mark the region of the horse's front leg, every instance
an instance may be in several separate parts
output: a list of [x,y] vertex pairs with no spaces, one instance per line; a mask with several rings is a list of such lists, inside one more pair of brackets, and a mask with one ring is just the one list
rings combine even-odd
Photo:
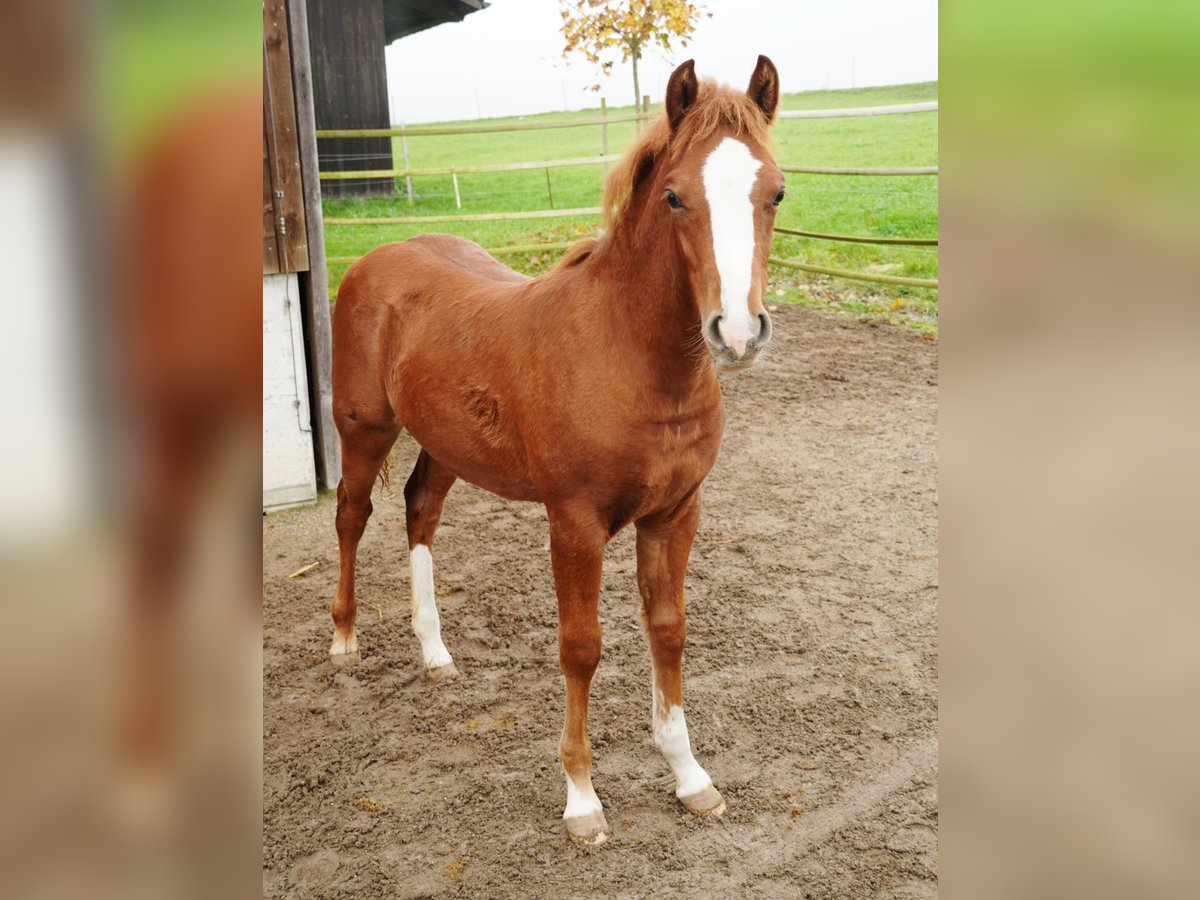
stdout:
[[598,603],[603,555],[608,536],[589,512],[581,513],[549,510],[551,553],[558,605],[560,664],[566,683],[566,716],[559,751],[567,782],[567,802],[563,817],[569,837],[576,843],[599,844],[608,837],[609,829],[600,802],[591,783],[591,751],[587,728],[587,715],[590,684],[601,654],[601,631],[598,614]]
[[685,615],[684,582],[688,558],[699,519],[699,490],[670,513],[648,517],[637,522],[637,578],[643,602],[643,621],[650,646],[653,674],[652,731],[655,742],[664,755],[675,776],[677,797],[690,812],[703,816],[720,816],[725,810],[725,803],[706,772],[693,757],[683,708],[682,689],[682,659],[685,640]]

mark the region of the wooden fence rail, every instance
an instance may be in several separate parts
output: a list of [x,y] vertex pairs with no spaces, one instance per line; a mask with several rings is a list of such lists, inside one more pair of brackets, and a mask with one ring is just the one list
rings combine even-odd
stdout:
[[884,106],[823,109],[787,110],[777,112],[777,118],[791,119],[829,118],[891,115],[934,111],[938,110],[938,101],[930,101]]
[[[339,180],[373,178],[454,175],[517,171],[605,164],[617,161],[621,158],[619,154],[602,154],[594,156],[568,159],[438,167],[383,170],[321,171],[320,176],[321,180]],[[939,175],[938,167],[857,167],[851,168],[780,166],[782,172],[827,175],[901,176]]]
[[590,165],[598,165],[614,162],[621,158],[621,154],[608,154],[581,158],[458,166],[383,170],[339,171],[320,172],[321,180],[342,180],[351,179],[446,175],[453,175],[530,170]]
[[411,216],[396,217],[352,218],[324,217],[324,223],[342,225],[400,225],[434,223],[519,220],[545,218],[554,218],[602,214],[602,207],[585,207],[564,209],[476,214]]
[[893,245],[926,246],[938,246],[938,238],[933,238],[876,237],[872,236],[855,236],[828,234],[781,227],[774,227],[774,233],[831,241],[870,244]]
[[854,167],[850,168],[824,167],[780,166],[781,171],[788,173],[831,175],[897,176],[912,176],[935,175],[939,174],[937,166],[900,168],[892,167]]
[[[555,242],[482,248],[488,253],[494,256],[509,255],[523,253],[534,253],[555,250],[564,250],[574,245],[575,241]],[[327,258],[330,264],[351,264],[361,258],[360,256],[335,256]]]
[[893,276],[861,272],[836,268],[813,265],[792,260],[773,257],[769,257],[769,263],[785,267],[818,274],[823,274],[846,279],[885,284],[893,284],[938,289],[938,283],[937,279],[925,279],[900,276]]
[[388,137],[393,136],[405,137],[483,134],[540,130],[615,124],[642,121],[652,118],[649,114],[625,114],[627,115],[593,117],[584,119],[557,121],[470,126],[400,126],[378,129],[323,129],[316,132],[318,138]]
[[[564,218],[601,215],[603,211],[601,207],[580,207],[567,209],[475,214],[411,216],[361,218],[343,217],[325,217],[324,222],[331,225],[363,226],[422,225],[432,223],[526,220],[548,218]],[[829,241],[887,245],[938,246],[938,238],[917,238],[838,235],[775,226],[774,233]]]
[[[776,265],[808,272],[858,281],[936,289],[939,282],[935,279],[925,279],[858,272],[849,270],[805,264],[794,260],[770,257],[769,262]],[[564,250],[572,246],[575,241],[537,244],[501,246],[483,249],[493,256],[499,256],[523,253],[538,253],[556,250]],[[356,256],[330,256],[327,261],[332,265],[350,265],[362,257]]]
[[[769,263],[789,268],[817,274],[823,274],[835,277],[866,282],[938,289],[938,280],[869,273],[830,267],[812,265],[793,260],[769,256]],[[575,241],[519,245],[484,248],[485,252],[497,256],[525,253],[538,253],[557,250],[564,250],[574,245]],[[327,262],[332,265],[350,265],[362,257],[356,256],[329,256]]]

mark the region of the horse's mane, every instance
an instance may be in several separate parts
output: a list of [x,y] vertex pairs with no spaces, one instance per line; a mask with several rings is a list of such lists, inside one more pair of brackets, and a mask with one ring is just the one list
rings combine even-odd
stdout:
[[569,247],[554,268],[559,269],[567,268],[577,265],[587,259],[591,254],[598,242],[596,238],[585,238],[577,241]]
[[667,152],[672,159],[679,159],[690,147],[724,127],[731,129],[735,136],[746,137],[760,144],[768,144],[770,122],[762,110],[745,92],[721,85],[710,77],[701,81],[697,98],[687,110],[676,130],[672,132],[665,111],[645,128],[625,155],[615,165],[606,178],[603,196],[604,223],[611,228],[627,209],[638,182],[649,173],[662,155]]

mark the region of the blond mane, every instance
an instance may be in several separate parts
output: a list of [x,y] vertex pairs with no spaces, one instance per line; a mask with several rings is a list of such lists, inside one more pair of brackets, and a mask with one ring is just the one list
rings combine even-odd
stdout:
[[701,80],[697,99],[688,109],[677,129],[672,133],[665,111],[645,128],[625,155],[615,165],[606,178],[603,195],[604,220],[606,227],[611,227],[627,209],[637,183],[665,152],[677,160],[693,146],[713,134],[720,128],[729,128],[736,137],[744,137],[761,144],[768,144],[770,123],[763,111],[745,92],[721,85],[711,78]]

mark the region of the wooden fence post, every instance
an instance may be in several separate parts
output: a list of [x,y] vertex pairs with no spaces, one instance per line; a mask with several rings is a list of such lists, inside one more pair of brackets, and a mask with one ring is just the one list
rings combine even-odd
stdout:
[[546,183],[548,191],[550,208],[554,210],[554,203],[550,175],[550,170],[548,166],[545,170]]
[[[603,96],[600,101],[600,113],[602,121],[601,127],[602,147],[602,155],[607,156],[609,151],[607,113],[607,107],[606,100]],[[607,175],[609,164],[606,162],[604,165],[604,170]]]
[[[411,169],[407,141],[407,137],[402,134],[401,137],[402,145],[403,165],[405,170]],[[405,176],[407,201],[410,206],[413,202],[413,189],[411,176]],[[403,127],[403,122],[400,126]]]
[[342,478],[340,440],[333,420],[331,378],[331,318],[328,291],[328,277],[322,214],[318,149],[315,133],[315,117],[306,4],[303,0],[288,0],[286,7],[288,19],[300,155],[305,203],[310,268],[302,310],[305,321],[304,333],[311,370],[311,401],[318,477],[326,488],[334,489]]
[[650,106],[650,95],[643,95],[642,102],[642,108],[641,112],[644,114],[649,114]]

